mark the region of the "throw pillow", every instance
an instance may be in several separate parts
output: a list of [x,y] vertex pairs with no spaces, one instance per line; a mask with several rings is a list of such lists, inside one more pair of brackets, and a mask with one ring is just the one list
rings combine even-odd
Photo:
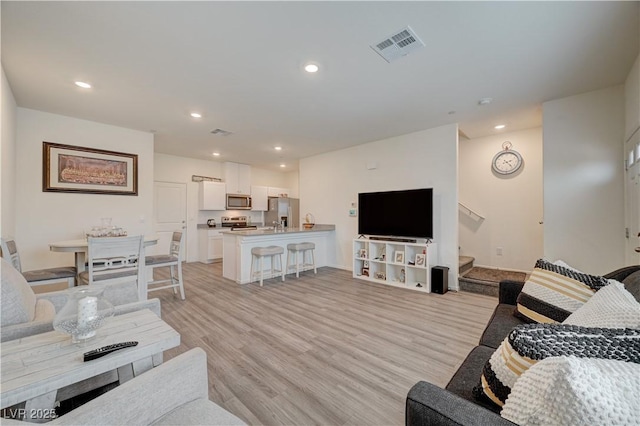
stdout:
[[609,284],[605,278],[582,273],[541,259],[537,261],[533,271],[518,297],[514,314],[527,322],[546,323],[558,323],[564,321],[568,316],[579,308],[599,289]]
[[640,328],[640,304],[635,299],[632,294],[627,291],[622,283],[614,280],[609,280],[610,284],[598,291],[581,307],[569,316],[562,324],[576,325],[587,327],[622,328]]
[[637,398],[640,393],[640,364],[610,360],[567,357],[553,357],[541,361],[529,369],[516,383],[502,411],[501,416],[521,426],[536,425],[610,425],[637,424],[640,418],[640,405]]
[[4,327],[16,324],[28,322],[33,320],[35,315],[36,301],[36,297],[33,291],[21,273],[9,262],[3,258],[0,257],[1,293],[0,326]]
[[632,294],[636,300],[640,302],[640,270],[639,270],[626,277],[623,281],[626,290]]
[[530,367],[542,359],[557,356],[570,356],[621,360],[629,362],[640,363],[640,329],[621,329],[591,328],[560,324],[523,324],[515,327],[487,362],[484,367],[479,385],[474,388],[474,397],[481,399],[488,399],[499,406],[503,405],[519,377]]

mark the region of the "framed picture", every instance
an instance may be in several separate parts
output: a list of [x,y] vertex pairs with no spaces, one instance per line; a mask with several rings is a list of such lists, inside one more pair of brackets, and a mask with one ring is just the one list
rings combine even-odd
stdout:
[[367,250],[365,249],[360,249],[358,253],[358,257],[361,258],[367,258]]
[[383,272],[375,272],[374,277],[377,279],[385,280],[386,278],[386,274]]
[[425,260],[426,256],[425,254],[417,253],[415,259],[415,265],[418,266],[425,266]]
[[368,270],[369,266],[369,262],[370,261],[367,260],[363,261],[363,268],[367,268]]
[[363,276],[369,276],[369,269],[365,268],[363,268],[362,273]]
[[394,256],[394,262],[397,263],[404,263],[404,251],[395,251]]
[[137,166],[138,156],[134,154],[129,154],[83,147],[43,142],[43,192],[61,192],[120,195],[138,195],[138,171]]

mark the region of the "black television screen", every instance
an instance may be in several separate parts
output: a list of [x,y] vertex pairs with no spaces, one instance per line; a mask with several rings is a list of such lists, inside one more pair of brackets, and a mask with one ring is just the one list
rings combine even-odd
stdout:
[[358,205],[359,209],[358,234],[387,236],[433,238],[433,188],[428,188],[396,191],[362,193],[358,193]]

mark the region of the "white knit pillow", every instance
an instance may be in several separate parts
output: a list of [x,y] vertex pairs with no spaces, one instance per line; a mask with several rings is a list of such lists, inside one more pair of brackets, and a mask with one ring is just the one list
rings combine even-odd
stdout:
[[566,357],[552,357],[540,361],[525,372],[515,384],[501,412],[501,416],[521,426],[545,425],[561,425],[565,426],[638,424],[640,417],[640,405],[637,400],[640,393],[640,364],[628,362],[601,359]]
[[638,303],[631,293],[627,291],[622,283],[614,280],[609,280],[609,284],[595,293],[587,302],[568,317],[562,324],[567,324],[588,327],[613,328],[640,328],[640,303]]

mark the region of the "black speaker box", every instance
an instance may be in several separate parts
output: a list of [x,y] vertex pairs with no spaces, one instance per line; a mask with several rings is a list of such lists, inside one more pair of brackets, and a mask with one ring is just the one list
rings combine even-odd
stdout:
[[431,268],[431,292],[439,294],[445,294],[448,290],[448,275],[449,267],[441,266],[435,266]]

